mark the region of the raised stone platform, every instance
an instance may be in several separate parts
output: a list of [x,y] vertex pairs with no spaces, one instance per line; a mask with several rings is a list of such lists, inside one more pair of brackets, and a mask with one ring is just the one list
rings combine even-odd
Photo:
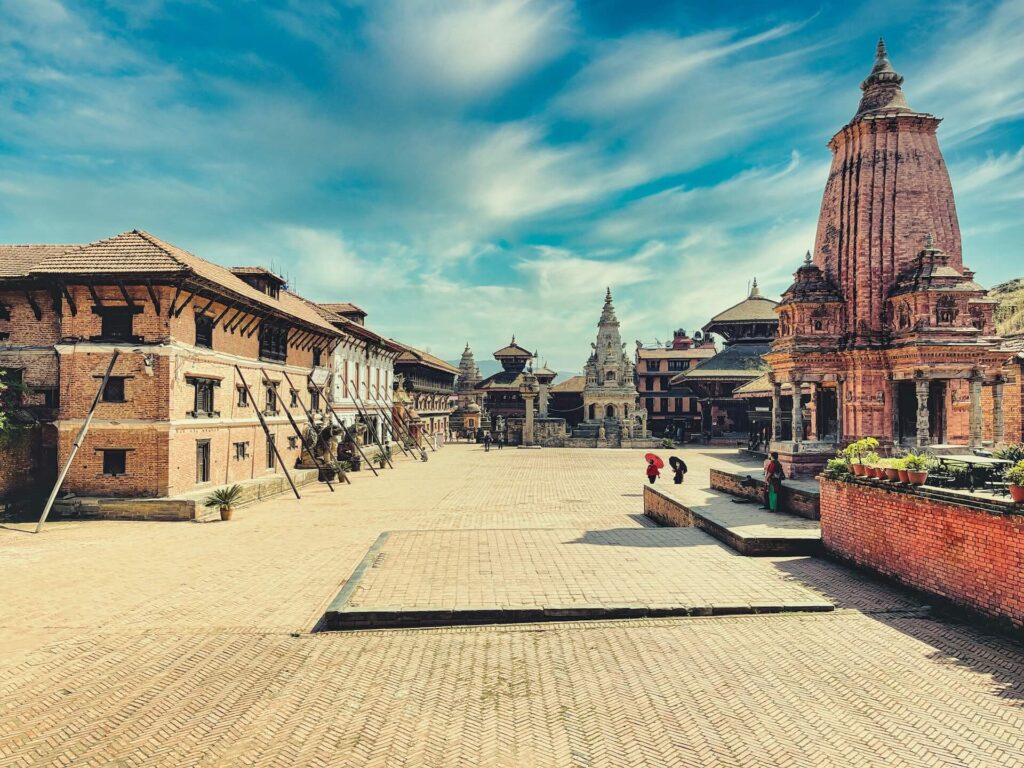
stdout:
[[752,502],[740,504],[734,502],[732,497],[711,489],[685,485],[644,486],[644,515],[664,526],[694,527],[704,531],[743,555],[814,555],[823,553],[820,527],[817,522],[793,515],[765,511]]
[[323,631],[379,627],[430,626],[651,617],[739,614],[833,610],[833,603],[791,581],[764,562],[742,558],[697,528],[624,528],[608,530],[555,529],[394,531],[381,534],[327,610],[318,628]]
[[[212,491],[225,485],[209,485],[199,490],[173,497],[147,498],[76,497],[58,500],[54,505],[53,518],[162,521],[202,521],[219,519],[219,511],[214,508],[206,508],[202,503]],[[284,493],[292,493],[284,474],[275,474],[238,483],[242,488],[242,494],[236,506],[240,507]],[[318,471],[314,469],[292,469],[290,475],[298,488],[318,480]]]
[[[820,519],[820,489],[817,480],[785,480],[779,495],[779,511],[814,520]],[[710,469],[710,485],[712,489],[760,503],[763,497],[761,475],[756,471],[745,472],[714,468]]]

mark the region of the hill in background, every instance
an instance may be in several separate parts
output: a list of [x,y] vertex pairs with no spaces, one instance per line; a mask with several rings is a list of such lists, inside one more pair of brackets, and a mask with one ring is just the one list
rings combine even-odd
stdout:
[[1024,332],[1024,278],[1018,278],[996,286],[990,290],[989,296],[999,302],[995,312],[995,322],[997,334],[1004,335]]

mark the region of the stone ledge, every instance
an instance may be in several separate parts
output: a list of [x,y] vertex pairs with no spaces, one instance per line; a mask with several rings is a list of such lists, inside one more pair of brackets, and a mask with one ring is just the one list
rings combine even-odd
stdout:
[[[820,520],[820,492],[795,487],[784,481],[779,499],[779,511],[797,515],[810,520]],[[754,488],[743,486],[742,481],[753,474],[710,468],[710,484],[712,489],[722,491],[739,497],[761,502],[763,497],[761,486]]]

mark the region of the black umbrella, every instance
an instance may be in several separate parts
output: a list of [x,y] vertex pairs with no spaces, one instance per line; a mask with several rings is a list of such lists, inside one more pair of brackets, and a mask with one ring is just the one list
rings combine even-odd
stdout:
[[685,462],[680,458],[672,455],[669,459],[669,463],[673,470],[677,472],[681,470],[684,472],[687,472]]

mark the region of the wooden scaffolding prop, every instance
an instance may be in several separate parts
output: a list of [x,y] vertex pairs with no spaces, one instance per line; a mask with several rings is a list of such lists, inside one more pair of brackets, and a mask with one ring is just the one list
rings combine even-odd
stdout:
[[113,368],[119,356],[119,351],[115,349],[97,390],[86,418],[75,439],[68,457],[58,476],[55,484],[48,498],[34,532],[40,533],[49,515],[57,495],[84,440],[91,424],[96,410],[109,380]]
[[[358,392],[358,388],[353,388],[353,394],[352,399],[358,414],[367,427],[367,431],[370,432],[370,423],[368,414],[362,404],[362,400]],[[390,459],[389,451],[385,448],[374,429],[373,438],[375,443],[380,451],[380,455],[383,457],[390,468],[395,469]],[[350,380],[350,387],[352,385]]]
[[[315,443],[311,446],[306,436],[302,433],[287,407],[281,400],[281,407],[285,414],[292,428],[301,444],[306,448],[316,467],[320,476],[323,478],[332,493],[334,489],[315,452]],[[272,383],[265,369],[260,369],[265,383]],[[295,392],[294,388],[289,379],[289,387]],[[302,405],[301,397],[297,397],[299,404]]]
[[[351,434],[350,429],[339,417],[333,408],[329,407],[329,401],[322,387],[311,381],[313,385],[321,395],[324,401],[328,406],[328,410],[335,420],[346,436],[352,443],[375,476],[379,476],[379,474],[364,452],[358,442],[358,436]],[[291,383],[286,372],[284,377]]]
[[241,371],[240,367],[236,364],[234,367],[237,374],[245,389],[249,402],[252,404],[265,435],[268,443],[273,450],[274,454],[282,468],[294,494],[297,499],[302,499],[297,489],[277,446],[276,441],[271,433],[264,417]]

